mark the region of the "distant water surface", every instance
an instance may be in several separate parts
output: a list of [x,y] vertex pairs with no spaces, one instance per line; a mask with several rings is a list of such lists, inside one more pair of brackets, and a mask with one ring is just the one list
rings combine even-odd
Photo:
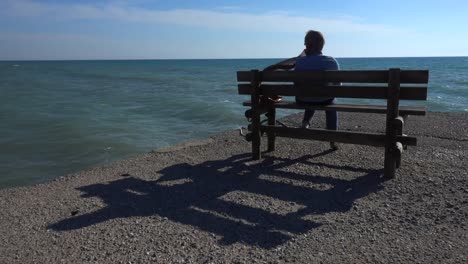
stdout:
[[[32,184],[46,181],[56,177],[115,160],[124,158],[191,139],[200,138],[228,129],[233,129],[246,124],[241,103],[246,97],[237,95],[235,71],[239,70],[260,69],[278,61],[278,59],[244,59],[240,60],[149,60],[127,61],[88,61],[0,62],[0,188]],[[430,69],[429,99],[426,105],[430,111],[468,112],[468,57],[450,58],[346,58],[338,59],[342,69],[387,69],[393,67],[409,69]]]

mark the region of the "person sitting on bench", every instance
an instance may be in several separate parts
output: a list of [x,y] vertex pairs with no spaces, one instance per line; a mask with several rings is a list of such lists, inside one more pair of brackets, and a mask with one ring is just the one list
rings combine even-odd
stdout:
[[[338,62],[332,57],[323,55],[322,50],[325,43],[325,40],[321,32],[313,30],[309,30],[306,34],[304,39],[305,51],[305,56],[298,57],[295,63],[295,71],[314,70],[339,70],[340,68]],[[326,105],[335,103],[335,98],[317,97],[296,97],[296,102],[299,103],[309,105]],[[337,111],[326,111],[326,128],[330,130],[338,130],[338,116]],[[301,127],[306,128],[310,127],[310,122],[316,110],[306,109],[303,118]],[[335,150],[338,148],[335,142],[330,142],[330,147]]]

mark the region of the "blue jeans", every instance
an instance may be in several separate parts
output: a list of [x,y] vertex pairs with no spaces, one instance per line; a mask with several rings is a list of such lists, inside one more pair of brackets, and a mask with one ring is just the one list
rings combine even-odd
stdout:
[[[337,130],[338,126],[338,115],[337,111],[325,111],[326,115],[326,128],[330,130]],[[334,104],[335,102],[334,98],[325,101],[319,102],[303,102],[296,98],[296,102],[301,104],[308,105],[323,105]],[[306,109],[304,113],[303,122],[309,124],[316,110]]]

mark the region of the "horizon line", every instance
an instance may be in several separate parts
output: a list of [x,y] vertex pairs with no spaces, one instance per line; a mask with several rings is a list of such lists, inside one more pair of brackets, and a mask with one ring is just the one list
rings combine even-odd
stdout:
[[[272,57],[268,58],[155,58],[143,59],[139,58],[131,59],[117,59],[119,58],[113,59],[19,59],[13,60],[7,59],[9,60],[0,59],[0,62],[20,62],[18,61],[27,62],[39,62],[44,61],[42,62],[51,61],[152,61],[157,60],[161,61],[178,60],[252,60],[259,59],[257,60],[268,59],[280,59],[293,58],[291,57],[284,57],[280,58],[280,57],[275,58]],[[404,58],[459,58],[468,57],[468,55],[456,55],[454,56],[394,56],[376,56],[362,57],[358,56],[354,57],[353,56],[349,57],[333,57],[339,59],[379,59]]]

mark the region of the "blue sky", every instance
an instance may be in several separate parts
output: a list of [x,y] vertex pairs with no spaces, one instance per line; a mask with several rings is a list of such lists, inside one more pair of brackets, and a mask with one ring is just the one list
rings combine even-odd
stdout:
[[276,1],[251,0],[243,1],[204,0],[200,1],[178,0],[93,0],[0,0],[0,60],[75,59],[157,59],[210,58],[281,58],[295,56],[303,50],[303,36],[308,29],[322,30],[326,39],[324,53],[338,57],[388,57],[411,56],[468,56],[468,35],[465,29],[468,25],[468,18],[465,14],[468,9],[468,1],[460,0],[431,1],[411,0],[382,1],[378,0]]

